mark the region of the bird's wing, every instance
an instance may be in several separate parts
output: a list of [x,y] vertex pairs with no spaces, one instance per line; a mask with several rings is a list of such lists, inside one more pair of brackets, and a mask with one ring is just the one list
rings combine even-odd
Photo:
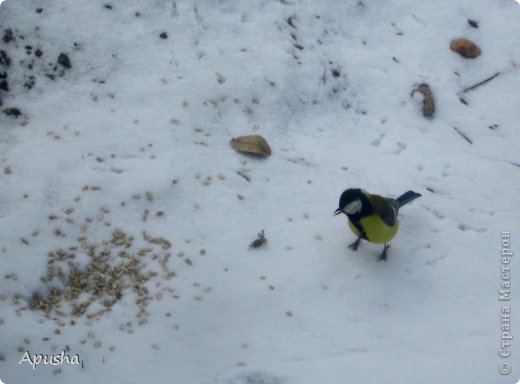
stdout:
[[381,217],[381,218],[387,225],[392,226],[396,223],[396,210],[392,201],[392,199],[388,199],[377,195],[371,195],[371,202],[373,206],[375,213]]

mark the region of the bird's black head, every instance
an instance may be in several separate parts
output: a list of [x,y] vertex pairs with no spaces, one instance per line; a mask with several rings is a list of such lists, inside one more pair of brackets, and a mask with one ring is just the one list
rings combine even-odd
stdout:
[[366,211],[371,205],[366,196],[361,189],[346,189],[342,194],[339,201],[339,206],[334,213],[335,215],[343,213],[350,217],[355,217]]

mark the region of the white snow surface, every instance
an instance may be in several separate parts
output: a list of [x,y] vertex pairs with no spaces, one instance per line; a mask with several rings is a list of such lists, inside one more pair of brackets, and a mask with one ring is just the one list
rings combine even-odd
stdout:
[[[440,383],[514,383],[520,376],[520,265],[519,172],[520,6],[513,0],[400,1],[220,0],[135,1],[7,0],[0,7],[0,38],[10,28],[15,39],[0,45],[12,61],[8,70],[9,92],[0,91],[3,108],[19,108],[21,117],[0,114],[0,377],[4,383],[177,383],[181,384]],[[122,248],[110,242],[115,228],[135,238],[128,252],[144,249],[142,271],[159,273],[144,284],[149,293],[146,322],[138,324],[136,294],[128,287],[107,313],[91,318],[28,308],[33,291],[46,296],[52,288],[64,289],[66,278],[44,282],[50,253],[62,248],[74,254],[77,267],[88,263],[86,244],[109,249],[112,263]],[[332,217],[342,190],[355,187],[393,198],[412,188],[423,196],[400,211],[400,229],[391,246],[387,263],[377,260],[383,247],[363,242],[356,253],[347,247],[354,239],[344,216]],[[235,136],[261,134],[273,148],[270,158],[258,158],[233,151],[228,142]],[[68,364],[58,366],[19,364],[24,352],[55,355],[65,349],[80,356],[83,366]],[[501,233],[511,232],[511,299],[506,303],[499,300],[501,285]],[[501,307],[511,306],[512,356],[500,358]],[[424,82],[430,85],[437,106],[433,119],[422,116],[422,95],[409,96],[414,86]],[[467,60],[450,50],[451,40],[465,37],[480,45],[482,56]],[[71,68],[49,66],[63,52],[70,58]],[[263,228],[268,242],[255,250],[248,247]],[[147,243],[142,233],[169,240],[171,247]],[[467,93],[461,91],[497,73],[501,75]],[[497,370],[503,360],[511,365],[511,373],[502,377]],[[166,268],[176,274],[169,278],[157,260],[169,255]],[[23,85],[31,75],[35,81],[30,90]]]

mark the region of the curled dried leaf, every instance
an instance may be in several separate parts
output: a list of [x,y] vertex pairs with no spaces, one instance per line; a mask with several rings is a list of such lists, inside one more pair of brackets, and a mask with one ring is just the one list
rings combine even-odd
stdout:
[[428,117],[433,117],[434,112],[435,110],[435,106],[432,92],[428,84],[422,83],[414,88],[411,93],[412,99],[416,92],[420,93],[424,96],[423,101],[423,116]]
[[469,40],[465,39],[456,39],[451,42],[450,47],[451,50],[458,53],[462,56],[466,58],[474,58],[478,57],[481,53],[480,48],[473,42]]
[[248,136],[242,136],[234,138],[230,141],[231,146],[238,152],[243,152],[255,154],[262,156],[271,156],[271,149],[266,140],[262,136],[258,135],[250,135]]

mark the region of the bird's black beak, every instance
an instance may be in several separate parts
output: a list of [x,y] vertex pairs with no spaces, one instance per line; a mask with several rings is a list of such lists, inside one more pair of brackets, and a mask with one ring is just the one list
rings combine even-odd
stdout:
[[334,216],[335,216],[343,212],[341,208],[337,208],[339,209],[336,209],[333,215]]

